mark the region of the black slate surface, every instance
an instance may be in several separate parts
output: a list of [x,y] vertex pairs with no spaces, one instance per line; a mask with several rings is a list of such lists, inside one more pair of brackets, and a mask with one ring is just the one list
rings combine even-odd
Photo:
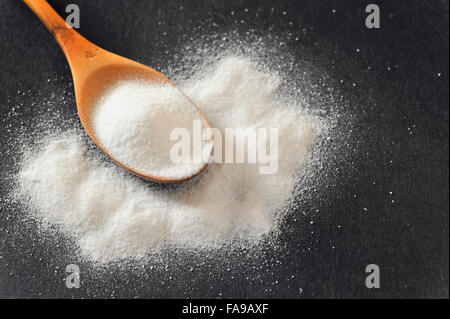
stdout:
[[[70,248],[54,245],[51,239],[39,239],[33,227],[18,223],[22,210],[0,202],[0,298],[26,297],[149,297],[153,298],[188,297],[337,298],[348,297],[393,298],[406,297],[448,297],[449,271],[448,210],[448,96],[448,1],[375,1],[381,8],[381,30],[369,30],[364,27],[366,1],[347,0],[295,1],[165,1],[85,0],[69,1],[59,0],[50,2],[62,15],[67,4],[76,2],[81,8],[81,33],[103,48],[145,63],[157,69],[165,67],[165,57],[176,53],[173,48],[189,41],[189,36],[200,25],[214,33],[218,28],[246,30],[250,28],[281,35],[291,31],[294,36],[286,42],[286,49],[299,56],[307,47],[312,62],[327,71],[337,87],[347,96],[355,116],[354,135],[362,137],[352,163],[343,163],[334,178],[341,181],[324,193],[324,200],[314,205],[314,223],[300,219],[288,223],[286,234],[280,239],[284,249],[263,251],[258,258],[245,257],[247,252],[225,253],[219,256],[164,255],[160,264],[139,269],[91,269],[89,265],[77,260],[82,270],[82,288],[69,290],[64,285],[64,266],[73,261],[66,254]],[[49,32],[21,1],[0,0],[0,111],[3,120],[15,105],[30,104],[35,96],[21,92],[51,92],[47,79],[58,76],[73,108],[61,110],[76,117],[74,96],[70,91],[71,78],[64,56]],[[0,122],[2,170],[1,197],[5,198],[10,186],[5,181],[18,159],[10,149],[9,120]],[[369,290],[364,286],[365,266],[371,263],[379,264],[381,271],[381,288]],[[36,116],[32,107],[23,107],[12,123],[27,122]],[[295,34],[301,34],[301,41],[294,41]],[[223,268],[224,261],[235,261]],[[345,178],[351,169],[353,178]]]

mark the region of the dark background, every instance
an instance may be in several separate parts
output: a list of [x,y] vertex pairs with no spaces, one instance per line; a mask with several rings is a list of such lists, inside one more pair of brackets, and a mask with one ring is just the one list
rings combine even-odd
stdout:
[[[62,245],[54,245],[53,239],[41,239],[33,229],[18,222],[22,213],[19,208],[0,202],[0,298],[26,297],[88,297],[215,298],[246,297],[275,298],[413,298],[448,297],[449,278],[448,117],[448,72],[449,68],[448,27],[448,1],[374,1],[381,9],[381,28],[375,31],[365,28],[365,6],[373,1],[342,0],[264,1],[191,1],[59,0],[50,2],[61,15],[69,2],[79,4],[81,11],[81,34],[105,49],[145,63],[157,69],[167,68],[164,58],[175,54],[181,43],[189,42],[189,34],[220,29],[256,30],[280,35],[291,32],[294,36],[286,41],[286,49],[299,57],[307,50],[312,63],[327,71],[334,86],[344,94],[354,118],[352,136],[357,136],[357,143],[349,140],[349,148],[355,148],[354,156],[332,172],[334,182],[322,192],[314,207],[303,205],[301,209],[319,211],[312,222],[299,218],[286,223],[279,250],[263,249],[257,257],[250,258],[247,251],[223,252],[210,257],[186,253],[166,253],[158,264],[145,266],[141,269],[121,268],[96,269],[76,259],[82,270],[82,287],[77,290],[68,290],[64,284],[64,266],[72,262]],[[23,124],[35,117],[37,110],[30,106],[38,91],[50,92],[48,79],[57,77],[59,84],[55,84],[68,99],[66,113],[76,115],[70,75],[64,56],[49,32],[27,7],[19,0],[0,0],[0,92],[2,175],[1,196],[5,198],[10,186],[7,180],[18,158],[11,149],[11,125]],[[366,264],[378,264],[381,270],[381,288],[369,290],[364,285]],[[9,114],[16,105],[23,106],[14,118]]]

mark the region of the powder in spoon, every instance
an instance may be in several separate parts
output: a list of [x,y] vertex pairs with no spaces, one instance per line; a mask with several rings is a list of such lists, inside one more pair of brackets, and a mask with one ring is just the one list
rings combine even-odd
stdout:
[[[86,142],[79,131],[70,131],[42,138],[38,147],[28,151],[24,157],[17,178],[18,184],[17,195],[43,225],[56,225],[63,233],[73,237],[79,245],[80,254],[92,262],[103,263],[128,259],[140,259],[167,246],[192,249],[215,249],[234,243],[254,245],[271,234],[276,234],[280,220],[293,192],[299,170],[306,165],[311,148],[320,129],[314,117],[306,114],[302,102],[295,100],[289,103],[278,95],[282,83],[277,72],[263,71],[248,58],[241,56],[233,56],[219,59],[212,67],[201,69],[199,73],[180,84],[182,89],[202,110],[212,126],[221,130],[232,127],[278,128],[278,171],[274,174],[260,174],[256,164],[211,164],[205,172],[196,179],[173,188],[161,188],[142,181],[109,162],[102,161],[88,150]],[[122,107],[122,103],[114,103],[123,98],[118,95],[113,104]],[[130,134],[130,143],[141,143]],[[128,91],[123,86],[114,93]],[[110,125],[116,123],[114,117]]]
[[142,81],[127,81],[118,83],[108,90],[105,95],[101,97],[94,110],[93,117],[93,126],[96,137],[109,154],[124,164],[146,174],[158,177],[179,178],[191,176],[200,171],[203,166],[202,160],[194,161],[191,156],[189,161],[174,163],[170,157],[170,151],[175,142],[169,138],[173,129],[178,128],[186,129],[192,137],[194,119],[201,123],[199,114],[192,103],[176,88],[170,85],[160,85]]

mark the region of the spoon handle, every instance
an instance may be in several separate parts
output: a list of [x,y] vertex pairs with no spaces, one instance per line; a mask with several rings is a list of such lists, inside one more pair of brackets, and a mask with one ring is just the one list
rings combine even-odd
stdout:
[[[100,65],[104,64],[107,59],[103,59],[105,51],[87,40],[71,27],[66,24],[66,23],[49,4],[46,0],[24,0],[23,1],[40,19],[54,36],[62,49],[69,63],[74,77],[80,78],[89,73],[90,69],[95,69]],[[95,58],[101,56],[102,58]]]
[[74,29],[66,24],[66,23],[48,3],[47,1],[43,0],[23,0],[26,5],[36,14],[54,36],[66,54],[67,45],[75,39],[81,37]]

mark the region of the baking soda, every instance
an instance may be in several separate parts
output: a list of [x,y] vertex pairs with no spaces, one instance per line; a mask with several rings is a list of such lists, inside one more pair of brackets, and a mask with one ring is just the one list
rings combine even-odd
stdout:
[[[43,225],[55,225],[64,233],[75,238],[82,256],[96,263],[103,263],[128,259],[142,259],[150,253],[166,247],[206,250],[216,249],[235,243],[256,246],[262,239],[276,234],[284,209],[289,203],[301,168],[307,165],[311,147],[320,132],[314,117],[308,115],[300,102],[280,97],[281,79],[277,73],[261,70],[259,66],[244,56],[229,56],[216,61],[213,66],[201,70],[191,78],[177,84],[198,105],[212,126],[222,130],[226,128],[278,128],[278,166],[276,174],[260,174],[258,166],[251,163],[213,163],[199,176],[193,180],[173,187],[159,187],[136,178],[112,163],[103,161],[89,150],[80,132],[75,130],[43,138],[39,147],[25,153],[17,178],[18,184],[17,193]],[[124,140],[107,127],[114,123],[121,125],[119,119],[109,113],[106,122],[96,124],[103,127],[107,133],[102,139],[109,149],[126,149],[145,142],[131,132]],[[159,154],[152,154],[150,149],[141,154],[122,160],[143,164],[142,169],[154,170],[153,164],[146,160],[147,156],[158,158]],[[122,92],[112,100],[112,107],[123,107],[122,98],[130,93],[138,91],[139,85],[134,83],[133,91],[125,86],[118,87],[113,93]],[[148,134],[158,134],[169,128],[164,127],[148,127]],[[167,113],[157,111],[149,115],[153,118],[165,117]],[[144,124],[127,117],[128,125],[135,122],[137,126]],[[164,167],[164,173],[170,174],[172,166]],[[142,90],[140,99],[146,97],[147,91]],[[147,110],[143,110],[143,118],[148,117]],[[189,122],[195,113],[188,113]],[[171,97],[161,94],[161,98]],[[182,110],[188,112],[188,106]]]
[[193,130],[193,122],[202,123],[198,112],[190,101],[176,88],[170,85],[162,85],[139,81],[126,81],[117,84],[110,88],[95,106],[93,116],[93,126],[96,137],[100,143],[112,157],[129,167],[133,168],[146,175],[151,175],[156,177],[179,178],[191,176],[198,172],[204,166],[201,160],[195,161],[190,151],[187,160],[180,163],[174,163],[170,155],[174,142],[170,139],[173,129],[182,129],[192,136]]

